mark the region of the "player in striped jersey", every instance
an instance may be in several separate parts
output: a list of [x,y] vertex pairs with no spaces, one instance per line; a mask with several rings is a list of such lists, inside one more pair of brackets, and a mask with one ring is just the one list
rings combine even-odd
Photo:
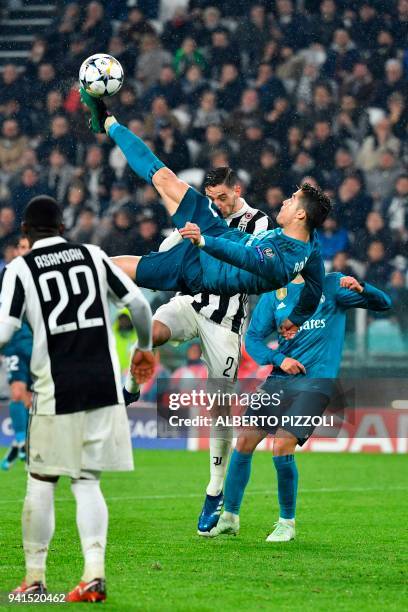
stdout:
[[133,469],[130,433],[121,385],[120,368],[109,317],[109,301],[120,307],[127,306],[138,335],[138,345],[132,357],[132,372],[138,383],[145,382],[154,372],[154,357],[151,351],[151,310],[140,291],[128,278],[98,247],[66,242],[63,238],[62,213],[55,200],[47,196],[38,196],[29,203],[24,215],[23,231],[30,241],[31,251],[22,257],[17,257],[5,269],[0,298],[0,347],[4,346],[21,326],[24,316],[33,331],[33,349],[31,363],[34,396],[28,431],[27,456],[28,480],[22,518],[26,573],[25,579],[15,593],[40,594],[46,593],[45,578],[47,551],[55,528],[54,495],[56,484],[61,475],[69,476],[77,508],[77,522],[85,562],[82,581],[67,597],[67,601],[102,601],[106,599],[104,562],[108,521],[107,507],[99,485],[101,471],[127,471]]
[[[168,341],[183,342],[199,336],[204,360],[207,364],[209,379],[222,380],[234,384],[240,360],[241,334],[247,314],[247,294],[237,294],[233,296],[215,295],[206,291],[194,296],[179,294],[157,310],[153,318],[153,345],[158,346]],[[249,206],[242,197],[238,177],[231,168],[222,167],[208,173],[204,182],[205,191],[220,211],[230,228],[237,228],[250,234],[271,229],[273,225],[272,220],[262,212]],[[213,429],[210,441],[210,480],[207,487],[204,505],[198,521],[198,534],[206,536],[218,520],[223,500],[222,489],[232,443],[233,428],[219,427]],[[183,241],[177,229],[160,247],[161,252]]]

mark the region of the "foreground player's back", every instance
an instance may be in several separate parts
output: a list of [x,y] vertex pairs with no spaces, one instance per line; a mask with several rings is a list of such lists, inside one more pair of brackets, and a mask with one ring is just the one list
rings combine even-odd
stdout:
[[5,278],[8,289],[7,294],[3,293],[2,312],[15,320],[20,319],[24,311],[34,334],[35,341],[31,366],[34,379],[34,391],[41,396],[41,413],[46,414],[75,412],[85,405],[88,409],[120,403],[121,399],[121,389],[120,376],[108,314],[108,294],[112,293],[119,302],[130,290],[116,274],[114,268],[107,257],[98,247],[69,243],[59,236],[36,241],[31,252],[13,261],[8,267]]

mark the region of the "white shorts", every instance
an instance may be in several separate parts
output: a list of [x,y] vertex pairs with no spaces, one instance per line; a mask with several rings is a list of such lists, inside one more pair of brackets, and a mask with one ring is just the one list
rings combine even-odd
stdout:
[[65,475],[75,479],[83,477],[89,472],[116,471],[130,471],[134,469],[129,423],[125,406],[120,404],[91,410],[59,415],[30,415],[27,445],[27,470],[31,473],[42,475]]
[[191,296],[176,296],[167,303],[158,308],[153,318],[164,324],[170,329],[172,342],[184,342],[198,337],[200,341],[202,350],[202,356],[207,365],[209,378],[235,381],[240,360],[241,344],[241,336],[197,313],[191,305]]

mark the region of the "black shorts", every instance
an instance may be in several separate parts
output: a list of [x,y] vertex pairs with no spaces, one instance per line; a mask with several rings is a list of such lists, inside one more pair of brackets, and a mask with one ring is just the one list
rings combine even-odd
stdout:
[[272,404],[256,409],[250,406],[244,415],[253,417],[258,427],[269,434],[275,435],[278,429],[282,429],[290,433],[296,438],[300,447],[309,439],[313,432],[320,423],[320,419],[323,415],[330,402],[330,393],[327,385],[323,385],[321,389],[317,387],[312,389],[298,388],[290,382],[279,382],[275,379],[272,386],[264,384],[260,390],[271,395],[276,392],[279,396],[279,404]]

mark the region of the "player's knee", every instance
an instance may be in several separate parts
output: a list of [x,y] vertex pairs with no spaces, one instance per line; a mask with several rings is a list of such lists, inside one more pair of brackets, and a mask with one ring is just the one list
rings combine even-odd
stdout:
[[236,445],[236,450],[241,453],[249,454],[253,453],[257,445],[257,438],[253,436],[249,435],[244,435],[238,437]]
[[293,435],[286,432],[278,432],[274,439],[273,448],[273,452],[274,456],[281,456],[291,454],[293,454],[295,451],[297,440]]
[[171,335],[171,331],[168,326],[157,320],[153,320],[153,326],[152,331],[153,345],[154,347],[159,346],[165,343],[170,339]]
[[178,180],[174,172],[167,167],[163,167],[158,170],[154,175],[153,179],[153,183],[156,188],[164,189],[173,182]]

